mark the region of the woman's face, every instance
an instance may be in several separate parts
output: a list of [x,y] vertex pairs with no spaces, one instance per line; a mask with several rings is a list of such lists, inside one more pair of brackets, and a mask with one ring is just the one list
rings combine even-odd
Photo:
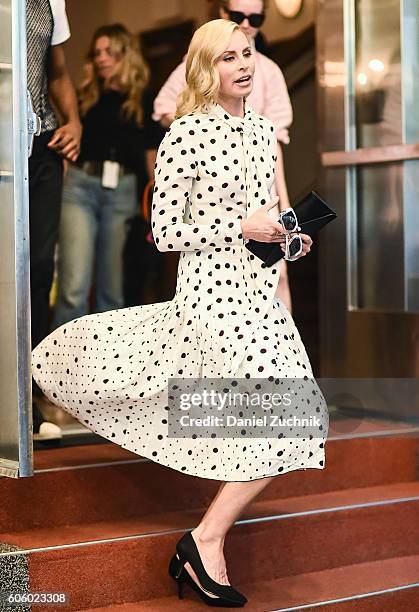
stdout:
[[[240,12],[245,15],[256,14],[263,14],[263,0],[229,0],[228,5],[228,9],[231,11]],[[247,18],[245,18],[239,25],[242,32],[249,38],[254,38],[258,32],[260,28],[251,27]],[[225,19],[230,19],[229,13],[222,8],[220,10],[220,16]]]
[[220,78],[220,83],[219,98],[238,98],[248,96],[252,90],[253,84],[253,78],[255,67],[254,57],[248,40],[244,34],[239,30],[235,30],[232,35],[227,49],[218,59],[216,63]]
[[101,36],[96,40],[94,50],[94,56],[93,61],[97,75],[106,82],[110,82],[117,73],[119,68],[120,63],[117,57],[111,52],[111,42],[109,37],[105,36]]

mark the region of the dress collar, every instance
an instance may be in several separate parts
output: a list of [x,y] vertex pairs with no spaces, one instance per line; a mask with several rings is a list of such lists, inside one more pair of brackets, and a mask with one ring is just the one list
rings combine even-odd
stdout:
[[254,129],[254,111],[249,107],[245,107],[245,112],[244,117],[232,116],[220,105],[216,103],[211,103],[207,108],[208,115],[217,117],[229,125],[233,132],[242,132],[248,135],[252,133]]

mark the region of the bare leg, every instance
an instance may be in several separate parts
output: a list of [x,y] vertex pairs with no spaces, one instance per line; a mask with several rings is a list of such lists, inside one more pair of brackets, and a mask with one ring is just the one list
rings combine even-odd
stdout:
[[291,295],[288,278],[287,268],[287,264],[285,260],[281,260],[280,276],[279,281],[275,295],[275,297],[280,298],[290,313],[292,314],[292,302]]
[[[194,539],[204,566],[210,577],[220,584],[229,584],[223,550],[225,537],[228,531],[247,506],[270,482],[273,478],[264,478],[248,482],[233,482],[223,483],[198,526],[191,532]],[[188,563],[184,566],[198,584],[198,579]]]

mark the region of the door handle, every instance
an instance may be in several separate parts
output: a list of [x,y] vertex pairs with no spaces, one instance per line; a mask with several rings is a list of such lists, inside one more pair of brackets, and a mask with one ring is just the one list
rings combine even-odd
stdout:
[[27,117],[28,139],[28,157],[30,157],[32,153],[34,138],[35,136],[39,136],[41,132],[41,120],[39,116],[37,116],[33,109],[32,99],[29,90],[27,90]]

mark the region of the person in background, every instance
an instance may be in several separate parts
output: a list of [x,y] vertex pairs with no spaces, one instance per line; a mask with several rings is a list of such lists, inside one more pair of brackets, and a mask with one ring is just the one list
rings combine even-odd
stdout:
[[55,328],[90,311],[90,290],[94,280],[93,309],[98,312],[124,307],[123,290],[123,251],[127,230],[127,221],[135,215],[138,205],[138,196],[147,182],[152,177],[157,148],[160,141],[160,126],[151,120],[152,102],[147,91],[149,72],[135,39],[122,24],[101,26],[93,35],[87,57],[86,77],[79,90],[79,103],[83,129],[80,155],[76,164],[70,165],[65,181],[59,243],[57,300],[54,319]]
[[[277,153],[279,160],[279,168],[275,181],[276,192],[279,197],[279,205],[281,210],[290,206],[289,198],[285,178],[281,143],[288,144],[289,140],[288,128],[292,121],[292,108],[284,77],[278,65],[254,48],[255,54],[255,73],[253,90],[247,98],[246,102],[255,111],[271,120],[276,125]],[[267,5],[267,0],[219,0],[219,16],[223,18],[237,23],[244,34],[251,39],[253,45],[260,28],[264,22]],[[160,121],[163,127],[168,128],[174,119],[178,95],[183,91],[186,86],[185,74],[186,68],[186,59],[172,72],[155,99],[153,119]],[[291,313],[292,307],[286,264],[283,260],[281,267],[281,271],[277,293]]]
[[[270,50],[270,46],[262,32],[258,30],[254,38],[254,44],[256,51],[262,53],[268,57],[271,57]],[[208,11],[208,20],[212,20],[216,19],[220,17],[220,0],[207,0],[209,4]],[[265,8],[266,11],[266,5]]]
[[[29,160],[29,208],[31,299],[31,339],[33,349],[45,338],[49,330],[49,298],[54,272],[54,254],[57,241],[61,207],[63,168],[63,159],[75,162],[80,150],[81,127],[77,106],[77,98],[66,64],[63,43],[71,36],[66,13],[65,0],[26,0],[27,39],[27,82],[34,110],[41,120],[41,134],[35,138],[32,154]],[[33,440],[43,441],[61,438],[61,429],[56,425],[45,420],[36,401],[39,391],[35,384],[33,388]],[[61,125],[51,106],[50,97],[58,111]]]

